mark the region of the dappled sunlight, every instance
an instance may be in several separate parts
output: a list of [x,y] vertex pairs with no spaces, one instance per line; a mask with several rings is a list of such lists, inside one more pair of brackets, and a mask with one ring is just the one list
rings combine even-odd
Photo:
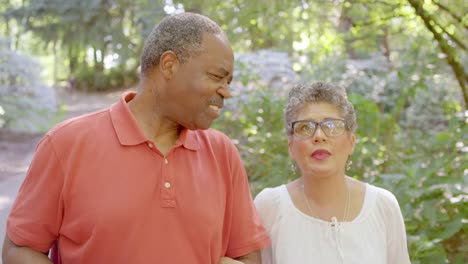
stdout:
[[[79,0],[37,0],[31,1],[3,1],[0,10],[0,35],[9,37],[5,42],[0,36],[0,54],[12,54],[0,57],[0,130],[16,126],[28,116],[39,124],[42,134],[50,115],[45,115],[44,109],[54,114],[58,105],[57,114],[49,124],[108,107],[118,99],[123,90],[111,90],[138,84],[139,63],[145,37],[164,16],[188,10],[205,14],[221,25],[232,45],[235,57],[234,79],[230,86],[233,97],[226,102],[222,115],[213,125],[230,137],[242,156],[254,194],[263,188],[285,183],[298,176],[291,174],[282,108],[289,89],[295,83],[309,83],[319,80],[334,82],[346,87],[349,98],[356,110],[358,127],[355,149],[351,157],[353,164],[347,173],[352,177],[383,187],[393,192],[400,203],[407,229],[410,254],[413,263],[468,263],[466,255],[468,184],[468,91],[466,85],[467,57],[465,0],[331,1],[246,1],[173,1],[91,1],[94,5],[85,5]],[[8,179],[25,175],[38,137],[33,140],[27,137],[0,138],[0,183],[7,184]],[[13,198],[0,192],[0,209],[8,208]],[[56,89],[40,89],[41,83],[54,84]],[[39,100],[29,100],[31,94]]]

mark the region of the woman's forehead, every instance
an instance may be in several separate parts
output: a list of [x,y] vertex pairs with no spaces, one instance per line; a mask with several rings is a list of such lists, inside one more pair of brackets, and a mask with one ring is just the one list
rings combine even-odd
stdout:
[[296,119],[309,119],[313,120],[320,121],[326,118],[341,118],[342,115],[338,107],[332,104],[324,102],[310,102],[312,103],[307,103],[298,109]]

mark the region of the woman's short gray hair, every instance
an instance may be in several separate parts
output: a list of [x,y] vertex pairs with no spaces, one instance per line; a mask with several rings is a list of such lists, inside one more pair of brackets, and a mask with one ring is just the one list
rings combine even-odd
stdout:
[[336,84],[324,82],[315,82],[310,85],[296,85],[290,90],[286,104],[284,108],[284,117],[287,135],[292,135],[292,131],[291,124],[295,119],[298,113],[302,108],[311,103],[328,103],[337,107],[343,115],[347,130],[354,133],[357,127],[355,109],[347,97],[346,89]]

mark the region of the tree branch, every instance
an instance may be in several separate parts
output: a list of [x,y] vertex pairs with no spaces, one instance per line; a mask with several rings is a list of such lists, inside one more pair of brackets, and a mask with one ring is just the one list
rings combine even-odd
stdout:
[[451,15],[455,20],[464,26],[464,27],[468,29],[468,25],[463,23],[463,19],[454,12],[447,7],[442,4],[439,1],[435,1],[433,0],[433,3],[441,9],[445,11]]
[[468,108],[468,94],[465,82],[468,80],[468,77],[465,73],[464,68],[459,59],[454,56],[455,52],[451,46],[447,42],[444,38],[442,34],[437,32],[437,31],[431,23],[433,21],[428,13],[423,9],[422,2],[418,0],[408,0],[409,4],[413,7],[416,13],[423,21],[427,29],[431,32],[438,43],[441,49],[445,54],[446,58],[454,73],[460,86],[463,96],[465,105],[465,109]]
[[462,41],[458,39],[455,35],[448,32],[445,27],[440,24],[439,22],[432,18],[432,20],[436,26],[437,25],[445,34],[447,34],[451,40],[455,42],[458,46],[464,50],[468,49],[467,48]]
[[384,17],[380,17],[375,19],[369,20],[363,22],[357,23],[353,23],[353,26],[366,26],[375,24],[377,22],[382,21],[386,21],[395,18],[400,17],[404,17],[400,14],[394,14]]

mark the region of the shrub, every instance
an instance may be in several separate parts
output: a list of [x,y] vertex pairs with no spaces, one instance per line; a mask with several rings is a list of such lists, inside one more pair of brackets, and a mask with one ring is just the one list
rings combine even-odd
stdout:
[[57,110],[55,91],[51,88],[45,85],[40,76],[40,65],[30,57],[18,53],[7,48],[5,45],[0,46],[0,129],[13,130],[11,131],[30,133],[42,132],[48,129],[50,120],[54,117]]

